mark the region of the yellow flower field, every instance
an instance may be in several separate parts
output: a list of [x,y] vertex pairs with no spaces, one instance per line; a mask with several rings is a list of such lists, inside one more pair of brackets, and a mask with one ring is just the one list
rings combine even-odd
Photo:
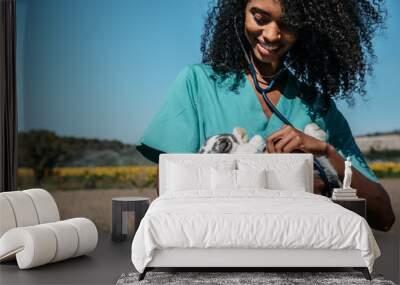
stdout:
[[[155,186],[157,167],[151,166],[122,166],[120,167],[58,167],[53,169],[52,175],[46,175],[41,184],[48,185],[47,188],[89,189],[90,188],[125,188],[150,187]],[[33,170],[29,168],[19,168],[17,183],[23,187],[30,187],[32,183],[29,179],[32,179],[34,175]]]
[[[122,179],[127,179],[127,177],[142,176],[140,177],[146,176],[155,177],[157,169],[157,167],[153,166],[117,166],[115,167],[59,167],[54,168],[53,173],[56,176],[62,177],[83,176],[103,176],[114,177]],[[400,174],[400,163],[392,162],[378,162],[374,163],[370,163],[369,165],[371,169],[375,172],[382,173],[396,173]],[[18,176],[33,176],[33,170],[29,168],[18,168]]]
[[371,167],[375,172],[375,170],[380,171],[389,171],[390,169],[395,172],[400,172],[400,163],[390,162],[380,162],[378,163],[372,163],[368,165]]
[[111,176],[115,176],[122,175],[120,176],[133,175],[137,175],[141,173],[144,173],[148,175],[155,175],[157,168],[152,166],[119,166],[115,167],[72,167],[54,168],[54,174],[62,177],[67,176],[81,176],[86,175]]
[[[132,188],[155,187],[157,167],[153,166],[118,166],[116,167],[61,167],[53,169],[53,175],[48,175],[43,179],[42,184],[51,189],[83,189]],[[400,163],[392,162],[369,163],[369,165],[378,177],[400,177]],[[19,168],[17,181],[20,186],[25,188],[32,186],[33,170],[29,168]]]
[[[158,167],[150,166],[117,166],[115,167],[57,167],[53,169],[53,174],[57,176],[63,177],[70,176],[79,176],[92,175],[103,176],[134,175],[138,174],[143,173],[150,175],[155,175]],[[18,175],[23,176],[33,176],[33,170],[30,168],[18,168]]]
[[392,162],[376,162],[378,163],[373,163],[369,164],[369,165],[374,172],[380,177],[400,177],[400,163]]

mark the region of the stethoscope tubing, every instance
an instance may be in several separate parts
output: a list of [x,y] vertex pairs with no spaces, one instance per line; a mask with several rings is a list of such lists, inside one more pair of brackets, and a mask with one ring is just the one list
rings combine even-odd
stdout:
[[[294,127],[288,120],[274,105],[270,100],[266,94],[271,91],[279,77],[283,72],[287,70],[288,67],[281,69],[273,78],[269,84],[266,88],[262,88],[257,80],[255,68],[252,63],[249,63],[249,67],[250,71],[256,90],[261,93],[262,97],[269,108],[284,124]],[[315,159],[313,161],[314,166],[318,171],[321,177],[325,184],[325,190],[328,195],[330,187],[329,180],[321,164]]]
[[[254,65],[252,64],[244,46],[240,37],[237,27],[237,19],[235,15],[234,20],[234,26],[236,35],[238,39],[245,58],[248,64],[249,68],[256,90],[261,93],[263,99],[269,108],[284,124],[294,127],[289,121],[274,105],[268,98],[267,93],[271,91],[274,85],[278,79],[284,72],[288,70],[289,66],[294,62],[294,60],[287,65],[275,74],[268,86],[265,89],[260,86],[256,76],[256,71]],[[330,183],[328,178],[323,168],[319,162],[314,158],[313,162],[314,166],[318,171],[322,180],[324,181],[325,185],[325,193],[328,197],[332,194],[329,191],[330,187]]]

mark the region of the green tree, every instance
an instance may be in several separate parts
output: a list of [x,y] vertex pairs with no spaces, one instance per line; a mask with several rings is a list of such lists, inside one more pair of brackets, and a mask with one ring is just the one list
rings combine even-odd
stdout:
[[59,137],[53,132],[46,130],[33,130],[26,132],[19,132],[18,137],[18,154],[19,166],[32,168],[34,172],[35,185],[39,185],[46,174],[51,175],[53,169],[59,158],[64,157],[69,154],[68,148],[60,137]]

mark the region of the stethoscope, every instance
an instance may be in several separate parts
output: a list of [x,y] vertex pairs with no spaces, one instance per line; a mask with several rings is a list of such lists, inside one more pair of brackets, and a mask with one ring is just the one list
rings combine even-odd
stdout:
[[[270,100],[267,96],[267,93],[271,91],[279,78],[284,72],[288,71],[290,67],[295,61],[294,59],[283,67],[278,72],[274,74],[269,84],[266,88],[262,88],[260,85],[256,75],[257,75],[255,68],[244,46],[237,28],[237,18],[235,15],[234,20],[234,26],[236,35],[239,40],[240,45],[243,52],[248,65],[253,82],[256,89],[262,96],[269,109],[285,124],[294,127],[289,121],[275,106]],[[324,181],[325,185],[324,194],[329,197],[331,196],[331,185],[327,176],[320,163],[314,158],[314,166],[318,171],[322,180]]]

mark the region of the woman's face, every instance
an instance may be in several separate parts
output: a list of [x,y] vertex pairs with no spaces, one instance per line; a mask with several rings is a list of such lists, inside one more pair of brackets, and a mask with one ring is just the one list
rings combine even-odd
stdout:
[[253,51],[253,55],[258,61],[272,65],[274,70],[279,64],[280,60],[296,41],[296,37],[294,33],[290,31],[281,23],[282,7],[279,0],[249,0],[246,6],[245,15],[245,35]]

